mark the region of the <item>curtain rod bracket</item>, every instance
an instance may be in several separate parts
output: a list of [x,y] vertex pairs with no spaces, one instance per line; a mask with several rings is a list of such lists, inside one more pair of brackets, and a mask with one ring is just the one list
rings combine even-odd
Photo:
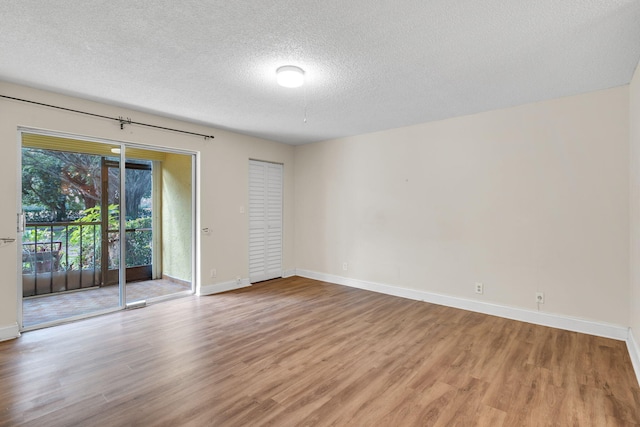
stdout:
[[127,117],[125,120],[121,115],[120,117],[119,115],[118,120],[120,123],[120,129],[123,130],[125,124],[129,124],[129,126],[132,122],[131,119]]

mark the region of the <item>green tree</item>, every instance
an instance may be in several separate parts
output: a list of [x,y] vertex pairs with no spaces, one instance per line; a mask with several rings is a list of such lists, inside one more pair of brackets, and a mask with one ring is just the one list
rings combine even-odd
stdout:
[[68,219],[67,210],[78,210],[95,207],[100,200],[101,188],[100,169],[101,165],[100,156],[39,149],[23,148],[22,153],[23,165],[22,180],[23,204],[39,205],[44,207],[51,213],[51,220],[58,221],[64,221]]
[[23,205],[43,205],[51,214],[53,220],[62,221],[66,216],[67,196],[60,191],[62,184],[61,176],[63,167],[60,161],[56,157],[45,156],[38,150],[24,149],[23,154],[22,185],[23,201]]
[[[102,157],[95,155],[41,149],[23,148],[23,170],[22,177],[23,205],[43,206],[50,214],[50,221],[68,221],[68,210],[78,211],[95,207],[100,204],[102,191]],[[139,168],[126,168],[126,203],[127,217],[131,219],[140,217],[140,206],[143,199],[151,196],[151,170]],[[111,166],[108,170],[109,178],[109,203],[119,203],[120,196],[119,179],[119,169]],[[141,162],[147,166],[150,162]]]
[[143,198],[151,196],[152,185],[151,178],[151,171],[146,169],[132,169],[126,168],[126,215],[128,219],[140,218],[141,214],[140,210],[141,206],[141,202]]

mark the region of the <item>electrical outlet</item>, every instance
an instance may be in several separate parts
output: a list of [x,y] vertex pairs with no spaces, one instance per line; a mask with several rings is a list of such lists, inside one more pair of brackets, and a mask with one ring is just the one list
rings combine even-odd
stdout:
[[483,294],[483,288],[484,288],[482,283],[476,283],[475,286],[475,293],[479,294]]
[[210,272],[210,278],[215,278],[217,277],[217,273],[216,269],[211,269]]
[[536,292],[536,303],[540,304],[544,304],[544,293],[542,292]]
[[347,262],[343,262],[342,269],[345,271],[349,270],[348,269],[348,264]]

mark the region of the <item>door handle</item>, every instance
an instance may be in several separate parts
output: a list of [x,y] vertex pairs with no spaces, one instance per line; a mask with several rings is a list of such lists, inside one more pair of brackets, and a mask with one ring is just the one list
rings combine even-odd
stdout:
[[21,212],[17,214],[17,232],[22,234],[25,230],[26,226],[26,215],[23,213],[25,212]]

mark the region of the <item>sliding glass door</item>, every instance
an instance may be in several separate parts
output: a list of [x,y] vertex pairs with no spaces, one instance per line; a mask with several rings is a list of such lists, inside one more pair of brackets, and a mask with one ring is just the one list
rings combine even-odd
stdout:
[[140,305],[181,294],[192,293],[192,284],[194,231],[193,174],[194,155],[131,147],[124,145],[22,132],[22,206],[23,224],[20,266],[22,273],[20,288],[22,304],[22,329],[29,329],[124,308],[128,305]]

